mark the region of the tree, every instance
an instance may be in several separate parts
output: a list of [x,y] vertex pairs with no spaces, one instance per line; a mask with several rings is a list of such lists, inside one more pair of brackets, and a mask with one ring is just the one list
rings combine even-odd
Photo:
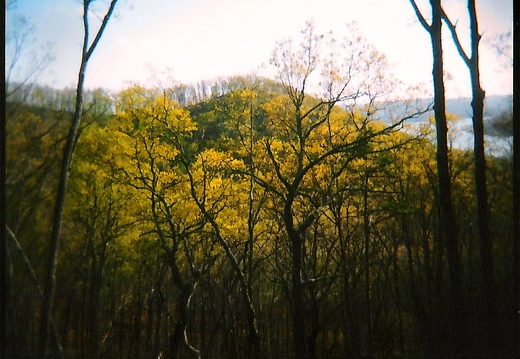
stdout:
[[[354,160],[385,149],[374,149],[374,144],[400,127],[406,117],[398,119],[393,125],[385,126],[376,123],[377,100],[384,96],[390,83],[385,74],[385,58],[353,30],[353,36],[337,46],[330,34],[317,34],[312,24],[308,23],[302,34],[302,42],[295,47],[291,40],[277,44],[271,62],[276,72],[276,76],[286,93],[276,97],[264,106],[267,116],[267,131],[278,136],[264,137],[258,142],[263,153],[257,162],[257,172],[254,177],[255,182],[272,196],[272,212],[279,217],[286,236],[289,263],[285,264],[290,271],[289,279],[284,281],[291,307],[294,355],[299,358],[314,358],[316,333],[311,320],[315,310],[312,284],[323,279],[310,276],[308,269],[310,258],[307,251],[312,227],[322,216],[323,207],[334,198],[334,193],[320,191],[329,181],[333,181],[347,171],[348,165]],[[350,110],[342,113],[335,105],[345,104]],[[368,105],[356,106],[363,99]]]
[[[520,308],[520,95],[520,73],[517,69],[514,73],[513,84],[514,84],[513,125],[513,184],[514,188],[513,201],[514,205],[513,214],[513,224],[514,228],[513,233],[513,295],[516,302],[516,309]],[[519,46],[520,41],[520,7],[518,2],[513,2],[514,10],[514,47]],[[520,65],[520,51],[514,51],[514,64],[518,70]],[[520,326],[517,321],[516,330],[520,333]]]
[[[53,215],[52,231],[50,236],[48,257],[43,286],[43,292],[41,324],[41,350],[40,354],[42,358],[46,358],[51,355],[50,336],[50,325],[52,318],[52,307],[54,298],[55,286],[55,275],[57,256],[59,248],[61,226],[62,222],[62,215],[64,206],[68,180],[74,151],[82,118],[84,85],[87,67],[89,61],[96,47],[99,42],[115,8],[118,0],[112,0],[93,41],[90,44],[89,14],[89,10],[92,0],[83,0],[83,15],[84,35],[81,62],[79,71],[75,103],[75,108],[70,129],[66,141],[62,159],[58,190]],[[56,353],[60,358],[62,353]]]
[[[223,184],[224,179],[217,175],[211,174],[213,167],[205,162],[219,163],[219,167],[225,165],[228,161],[213,150],[209,150],[202,153],[198,156],[197,166],[202,178],[196,180],[194,176],[193,171],[186,157],[181,160],[189,178],[191,196],[203,216],[211,226],[214,234],[218,242],[224,251],[228,260],[231,265],[240,285],[240,290],[244,304],[248,332],[247,353],[249,358],[256,358],[261,356],[260,336],[257,327],[256,312],[252,302],[252,290],[238,259],[231,246],[229,241],[223,233],[222,225],[218,219],[218,215],[230,201],[229,194],[225,193],[229,186],[233,192],[233,185],[231,180],[229,184]],[[252,244],[249,243],[253,240],[251,218],[248,218],[248,245],[247,251],[252,255]],[[217,196],[211,194],[207,189],[213,187],[212,182],[216,182],[218,186],[224,188],[224,191],[219,191]],[[226,169],[217,169],[225,173]],[[226,220],[233,216],[227,215]],[[213,197],[217,197],[212,201]]]
[[496,293],[492,249],[492,242],[489,224],[488,192],[486,186],[486,165],[484,135],[484,101],[485,93],[481,86],[479,66],[479,45],[481,38],[479,31],[476,4],[476,0],[468,0],[467,4],[470,23],[470,41],[471,55],[467,54],[460,41],[455,24],[453,24],[445,12],[441,8],[443,18],[451,32],[455,44],[460,56],[466,65],[470,74],[472,94],[471,104],[473,112],[472,116],[474,140],[474,167],[475,189],[477,201],[477,220],[479,233],[481,272],[483,280],[482,293],[486,304],[483,310],[493,318],[493,312],[496,307]]
[[53,61],[53,56],[51,55],[52,47],[46,49],[41,53],[33,48],[29,54],[34,41],[32,37],[36,30],[28,21],[25,17],[16,13],[15,9],[16,5],[16,1],[10,1],[7,5],[7,15],[8,13],[5,42],[5,73],[6,99],[10,99],[15,94],[22,98],[26,98],[30,93],[38,78],[49,64]]
[[[46,246],[42,243],[33,239],[47,235],[51,218],[48,208],[53,206],[52,198],[57,182],[56,168],[58,167],[60,151],[66,131],[65,121],[70,117],[70,113],[43,109],[8,101],[6,111],[8,115],[6,129],[7,146],[5,167],[6,175],[5,190],[9,205],[6,209],[5,224],[14,235],[30,260],[34,268],[39,269],[41,264],[40,258]],[[28,298],[23,302],[12,300],[24,292],[23,286],[18,284],[23,277],[24,267],[22,271],[10,270],[8,281],[10,285],[8,294],[10,298],[8,327],[9,347],[23,355],[24,350],[30,352],[32,348],[27,342],[35,344],[34,333],[26,327],[36,330],[37,311],[35,299],[41,304],[41,298],[35,295],[32,300]],[[16,263],[20,253],[9,240],[8,263]],[[34,286],[29,286],[30,290],[34,290]]]
[[442,34],[441,30],[443,13],[440,0],[430,0],[432,16],[431,25],[427,22],[414,0],[409,0],[420,23],[430,36],[432,46],[433,64],[434,107],[437,145],[437,172],[439,189],[437,197],[440,205],[440,229],[446,244],[449,269],[451,297],[452,317],[450,340],[450,351],[456,353],[456,347],[459,343],[457,335],[463,333],[462,329],[454,327],[463,326],[462,322],[465,316],[464,292],[462,286],[462,267],[459,249],[457,227],[453,206],[448,153],[448,132],[446,115],[443,61]]
[[145,225],[145,232],[157,239],[166,263],[170,269],[172,281],[178,291],[174,327],[165,351],[172,358],[187,356],[200,358],[200,351],[191,345],[187,332],[188,324],[190,320],[190,303],[208,255],[198,258],[195,253],[195,243],[201,243],[209,239],[201,234],[206,222],[198,214],[194,206],[190,206],[186,199],[190,195],[186,186],[187,179],[179,169],[179,161],[175,158],[180,154],[175,141],[188,142],[197,126],[192,121],[187,111],[181,108],[163,92],[162,94],[152,90],[148,91],[138,87],[134,87],[120,93],[117,111],[118,123],[113,125],[114,136],[121,145],[122,156],[115,156],[111,161],[119,173],[119,182],[134,189],[145,207],[138,216],[144,217]]
[[[254,142],[253,133],[253,100],[256,94],[251,90],[247,89],[242,91],[235,91],[230,94],[229,104],[222,100],[220,105],[225,108],[224,113],[230,126],[238,126],[237,130],[241,143],[246,146],[247,158],[249,169],[249,187],[248,192],[247,211],[247,236],[245,252],[242,259],[238,257],[224,231],[223,225],[218,217],[224,207],[231,207],[228,191],[237,197],[243,188],[233,183],[238,180],[231,174],[231,181],[224,179],[233,172],[233,164],[242,163],[222,156],[224,154],[211,150],[203,151],[199,153],[194,164],[186,153],[185,144],[178,142],[178,147],[181,152],[181,162],[188,176],[191,190],[191,196],[203,216],[209,223],[217,240],[224,251],[238,281],[243,302],[248,331],[247,354],[249,358],[262,358],[262,350],[256,315],[256,311],[252,301],[252,272],[255,236],[255,227],[258,221],[259,208],[255,210],[255,201],[254,194],[255,190],[253,177],[254,165],[253,146]],[[220,184],[221,191],[214,201],[209,200],[213,197],[209,194],[212,181]],[[199,171],[199,179],[194,176],[194,165]],[[243,135],[240,128],[245,126],[249,133]],[[214,168],[211,163],[219,163],[218,167]],[[240,262],[250,263],[241,267]],[[237,217],[245,215],[238,211]],[[247,124],[242,124],[245,120]]]
[[[16,112],[17,107],[13,107],[8,111],[6,106],[12,95],[24,86],[30,89],[44,69],[52,60],[51,52],[46,52],[42,55],[33,53],[29,68],[24,68],[19,61],[23,54],[27,52],[30,38],[34,30],[24,17],[15,13],[16,0],[2,1],[4,11],[2,17],[3,30],[2,37],[5,45],[2,49],[2,55],[5,60],[3,75],[2,98],[3,104],[2,109],[4,109],[0,128],[0,150],[2,154],[0,160],[0,196],[1,200],[0,207],[0,218],[7,218],[8,210],[6,206],[6,199],[8,194],[6,188],[6,153],[7,145],[6,130],[9,117]],[[13,318],[9,318],[8,298],[12,292],[11,273],[7,269],[10,257],[6,239],[6,231],[10,232],[3,224],[0,233],[1,242],[0,251],[0,260],[2,264],[0,274],[0,283],[2,283],[0,305],[1,323],[9,323],[9,325],[2,325],[0,340],[0,357],[5,357],[12,348],[8,348],[7,336],[10,329],[13,329]],[[13,78],[16,78],[17,83],[12,83]]]
[[[116,181],[117,171],[107,159],[112,149],[117,145],[110,136],[111,132],[93,123],[89,128],[85,129],[75,153],[76,158],[69,182],[68,199],[64,212],[64,218],[62,248],[68,252],[61,264],[60,269],[69,273],[75,273],[78,280],[69,286],[79,289],[65,288],[64,293],[71,292],[83,299],[83,305],[76,319],[79,328],[76,332],[81,344],[81,352],[93,357],[98,357],[100,353],[101,334],[106,326],[101,314],[108,305],[106,298],[107,284],[118,267],[115,263],[123,257],[122,253],[127,251],[131,236],[135,235],[136,221],[134,210],[138,205],[134,200],[140,199],[125,186]],[[68,276],[61,274],[58,279]],[[63,263],[72,259],[73,263]],[[64,322],[63,327],[67,327],[68,323]]]
[[[0,317],[0,323],[7,323],[7,301],[8,297],[7,276],[7,252],[6,229],[3,224],[0,229]],[[5,184],[6,174],[5,169],[6,131],[6,117],[4,112],[0,118],[0,218],[5,218],[6,212],[6,199]],[[7,334],[6,325],[2,325],[0,332],[0,358],[7,358]],[[3,79],[3,84],[0,95],[2,103],[1,107],[5,109],[6,99],[5,70],[2,75]],[[5,44],[5,15],[1,17],[3,29],[1,34]],[[5,46],[0,52],[5,60]],[[3,3],[4,8],[5,10],[5,1]]]
[[493,49],[494,49],[499,58],[502,63],[501,66],[505,68],[509,68],[513,66],[512,41],[512,32],[510,31],[508,32],[495,34],[485,40],[485,43]]

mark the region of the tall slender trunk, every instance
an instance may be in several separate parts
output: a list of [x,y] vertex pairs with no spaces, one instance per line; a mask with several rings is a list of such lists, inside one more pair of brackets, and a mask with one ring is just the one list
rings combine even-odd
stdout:
[[[343,312],[344,320],[344,338],[345,352],[347,356],[356,359],[361,357],[360,341],[358,325],[354,302],[352,298],[355,291],[351,289],[349,283],[351,277],[349,269],[348,237],[343,233],[341,211],[341,205],[338,205],[338,207],[334,209],[334,216],[336,223],[337,231],[337,235],[339,239],[341,264],[341,268],[343,280],[342,284],[344,300],[344,308]],[[347,210],[346,227],[347,229],[349,227],[348,218],[348,208]]]
[[85,56],[83,56],[81,63],[76,94],[76,106],[71,127],[68,134],[61,165],[61,170],[59,180],[59,185],[53,215],[53,223],[51,235],[49,252],[46,266],[43,290],[41,336],[41,352],[42,358],[46,358],[50,353],[51,350],[49,341],[50,333],[50,323],[52,316],[52,310],[55,287],[55,274],[57,262],[57,256],[60,239],[62,217],[65,201],[65,197],[76,139],[81,121],[81,114],[83,106],[83,92],[85,76],[87,64]]
[[202,214],[209,222],[219,243],[222,247],[237,277],[240,287],[241,296],[244,302],[248,331],[248,345],[252,348],[249,352],[253,357],[261,357],[261,350],[260,335],[257,328],[256,315],[255,309],[253,304],[249,285],[243,270],[240,266],[239,262],[226,239],[222,236],[219,225],[216,221],[214,215],[207,210],[206,205],[198,196],[195,189],[195,182],[187,161],[183,160],[183,164],[187,172],[189,178],[191,195]]
[[432,15],[431,25],[427,23],[414,0],[409,0],[421,24],[429,34],[431,39],[433,59],[433,68],[432,73],[434,89],[434,108],[437,144],[436,161],[437,159],[438,193],[440,218],[439,223],[440,229],[439,234],[446,244],[450,284],[449,307],[446,322],[448,334],[446,334],[448,350],[451,354],[457,356],[464,347],[462,341],[466,327],[465,322],[465,303],[462,280],[462,270],[461,257],[459,251],[457,227],[452,203],[451,180],[449,168],[448,145],[448,132],[446,115],[442,39],[442,21],[444,13],[441,4],[441,0],[430,0]]
[[433,52],[433,77],[435,97],[434,102],[435,118],[437,134],[437,165],[439,188],[440,218],[441,234],[446,244],[450,288],[449,305],[447,316],[448,332],[447,336],[449,352],[456,354],[462,349],[461,340],[464,336],[465,304],[464,293],[462,287],[462,268],[458,242],[458,234],[452,202],[451,181],[449,167],[448,144],[448,132],[446,116],[443,59],[441,28],[442,12],[440,0],[431,0],[433,15],[431,36]]
[[478,27],[478,23],[475,0],[468,0],[467,4],[470,24],[470,36],[471,54],[469,57],[461,45],[455,26],[450,20],[447,15],[443,11],[443,17],[452,34],[453,40],[461,58],[463,59],[469,71],[472,93],[472,100],[471,104],[473,112],[472,118],[474,137],[474,168],[475,190],[477,202],[477,219],[479,235],[479,240],[482,282],[482,291],[485,305],[483,309],[485,313],[491,313],[495,310],[496,294],[494,276],[494,269],[492,251],[492,243],[489,222],[489,210],[488,197],[486,185],[486,168],[484,134],[484,103],[485,93],[481,86],[479,68],[479,45],[481,38]]
[[365,173],[363,195],[363,217],[364,239],[365,285],[365,311],[368,331],[367,334],[367,358],[373,358],[373,324],[371,304],[370,285],[370,217],[368,209],[368,195],[369,173],[369,169],[365,168]]
[[254,154],[254,132],[253,127],[254,123],[253,110],[253,101],[250,102],[249,133],[250,140],[249,149],[251,158],[249,170],[249,188],[248,211],[248,250],[247,271],[248,275],[247,286],[243,288],[247,293],[246,297],[243,293],[243,298],[246,306],[246,310],[248,326],[248,357],[252,359],[261,358],[261,349],[260,336],[256,324],[256,314],[252,302],[252,295],[253,291],[252,287],[253,275],[253,264],[254,252],[255,232],[256,216],[254,206],[255,196],[255,184],[254,179],[255,173]]
[[440,218],[441,229],[446,243],[451,289],[453,298],[462,298],[462,285],[461,262],[457,238],[457,228],[452,203],[451,182],[449,166],[448,145],[448,133],[445,102],[445,94],[443,60],[443,54],[441,32],[441,9],[440,0],[431,0],[432,3],[433,17],[431,36],[433,52],[433,62],[434,106],[437,141],[437,155],[436,153],[439,188]]
[[361,358],[361,349],[360,345],[361,341],[357,312],[353,298],[355,292],[354,288],[350,288],[349,282],[350,276],[347,269],[344,269],[343,292],[345,300],[345,323],[344,332],[346,357],[357,359]]
[[[520,94],[520,71],[517,70],[520,68],[520,51],[514,51],[514,72],[513,91],[514,95],[513,116],[513,200],[514,207],[513,216],[513,254],[512,258],[513,266],[513,285],[514,307],[511,312],[520,311]],[[520,4],[517,2],[513,2],[514,10],[514,47],[520,44]],[[516,332],[520,334],[520,321],[516,320]],[[520,341],[517,341],[516,348],[520,352]]]
[[91,277],[91,281],[88,295],[89,301],[87,304],[88,312],[88,322],[87,320],[88,327],[89,341],[88,345],[89,347],[89,351],[92,353],[93,357],[97,357],[99,352],[100,337],[99,332],[99,321],[100,299],[101,286],[102,282],[102,278],[101,269],[92,268],[93,272]]
[[481,271],[483,279],[483,288],[484,296],[489,299],[487,309],[494,309],[495,295],[495,290],[494,269],[492,251],[492,242],[490,232],[489,223],[488,196],[486,186],[486,165],[484,147],[484,128],[483,121],[484,99],[484,92],[480,87],[478,69],[471,71],[473,98],[471,103],[473,110],[474,148],[475,180],[475,186],[477,201],[477,216],[480,244],[480,249]]
[[311,303],[309,303],[310,310],[308,312],[309,324],[310,322],[309,328],[308,345],[309,355],[309,359],[315,359],[317,352],[317,339],[319,335],[320,331],[319,314],[319,304],[317,301],[314,292],[312,298]]
[[421,298],[417,284],[417,278],[414,267],[412,241],[406,214],[402,213],[401,216],[401,225],[402,237],[407,253],[407,258],[410,295],[419,330],[419,336],[422,342],[422,350],[424,358],[438,358],[440,355],[440,349],[438,344],[441,342],[438,338],[438,326],[437,322],[432,321],[432,316],[427,312],[426,307]]
[[306,315],[303,283],[302,278],[302,240],[300,234],[295,230],[292,212],[292,198],[289,194],[289,198],[284,205],[284,222],[290,243],[291,255],[291,298],[293,310],[292,318],[293,341],[295,357],[297,358],[306,359],[308,354],[307,349],[308,349],[306,333]]
[[399,350],[398,356],[405,356],[404,334],[403,317],[402,313],[401,294],[399,276],[399,266],[398,261],[399,243],[397,239],[397,235],[394,233],[392,237],[393,241],[392,265],[393,269],[394,300],[396,310],[397,318],[397,326],[398,330],[397,339]]
[[[7,262],[8,258],[7,247],[7,233],[4,225],[0,225],[0,323],[8,323],[7,319],[8,287],[8,275]],[[0,121],[0,218],[6,218],[6,193],[5,189],[6,175],[5,167],[6,155],[6,120],[5,111],[3,111]],[[5,358],[7,354],[7,325],[0,325],[0,358]],[[5,71],[3,71],[3,84],[0,95],[2,108],[6,109],[6,91],[7,83],[5,80]],[[5,45],[5,15],[0,18],[3,25],[2,37]],[[5,46],[3,46],[1,52],[5,60]]]
[[177,315],[172,335],[170,336],[169,343],[170,355],[171,359],[188,357],[200,359],[201,358],[199,350],[198,350],[189,343],[187,335],[187,328],[189,316],[189,306],[194,290],[194,284],[189,280],[184,279],[177,264],[174,252],[169,252],[169,265],[172,272],[173,281],[179,290],[179,294],[176,305]]
[[[112,0],[108,10],[105,16],[94,40],[89,47],[89,26],[88,15],[90,0],[83,0],[83,14],[84,36],[81,60],[76,91],[75,108],[70,129],[66,141],[62,159],[57,193],[54,210],[48,257],[45,269],[45,275],[43,283],[43,295],[41,311],[41,319],[40,358],[46,358],[51,354],[51,345],[50,341],[51,335],[52,310],[55,290],[55,274],[57,262],[57,257],[60,240],[62,217],[70,170],[74,151],[82,118],[84,85],[87,67],[88,62],[101,37],[114,10],[117,0]],[[52,354],[57,357],[62,357],[62,350],[55,350],[61,347],[58,344],[58,348],[52,348],[56,352]]]
[[87,332],[89,336],[88,341],[88,349],[94,358],[98,357],[100,340],[99,327],[100,297],[103,284],[103,273],[106,260],[106,246],[102,247],[100,251],[97,250],[94,241],[95,237],[93,226],[93,224],[88,233],[88,245],[91,258],[90,271],[88,287],[88,297],[87,307],[88,311],[87,328]]

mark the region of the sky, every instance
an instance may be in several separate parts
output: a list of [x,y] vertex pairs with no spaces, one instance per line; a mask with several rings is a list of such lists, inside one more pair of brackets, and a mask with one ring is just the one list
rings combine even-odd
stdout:
[[[431,46],[429,36],[419,23],[408,0],[119,0],[115,15],[111,20],[89,64],[86,83],[87,88],[103,87],[116,92],[136,83],[146,86],[175,82],[192,84],[201,81],[209,81],[234,75],[262,74],[262,65],[267,64],[277,41],[298,37],[306,22],[312,20],[318,31],[332,31],[340,39],[345,32],[346,24],[355,21],[363,35],[381,52],[387,57],[394,75],[407,84],[431,88]],[[42,47],[50,48],[54,61],[40,74],[38,81],[57,88],[76,85],[83,36],[82,13],[82,0],[16,0],[14,5],[8,9],[7,32],[15,28],[9,17],[13,14],[23,15],[34,29],[31,40],[17,64],[17,73],[21,74],[29,68],[32,62],[31,53],[41,51]],[[481,73],[482,83],[487,95],[512,94],[512,68],[502,66],[491,48],[483,43],[481,47]],[[512,30],[512,0],[477,0],[480,30],[484,38]],[[448,97],[466,97],[470,95],[469,72],[455,50],[449,33],[445,27],[444,49],[445,53],[445,70],[450,77],[446,84]],[[443,0],[444,7],[459,29],[463,45],[468,48],[469,43],[466,0]],[[108,0],[96,0],[92,8],[101,17],[107,6]],[[416,0],[426,18],[430,16],[429,1]],[[91,38],[101,21],[92,16]]]

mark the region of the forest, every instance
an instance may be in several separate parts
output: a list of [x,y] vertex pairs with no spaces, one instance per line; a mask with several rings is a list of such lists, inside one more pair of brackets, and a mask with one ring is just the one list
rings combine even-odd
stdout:
[[[442,56],[434,56],[442,22],[450,31],[457,31],[436,0],[432,0],[433,21],[429,25],[415,6],[419,20],[432,37],[434,98],[428,101],[412,90],[399,97],[393,93],[398,83],[390,74],[386,58],[353,29],[350,37],[339,42],[330,34],[318,34],[311,22],[301,31],[301,38],[277,43],[270,62],[274,77],[237,76],[194,84],[164,84],[132,85],[115,94],[104,89],[83,89],[86,66],[118,0],[112,1],[97,36],[85,37],[78,87],[58,89],[35,83],[6,82],[5,133],[5,281],[2,288],[5,305],[3,355],[7,358],[295,358],[511,358],[520,353],[519,303],[520,253],[517,199],[518,154],[512,147],[500,154],[484,152],[484,133],[475,128],[475,148],[463,150],[452,145],[450,127],[458,118],[446,112],[442,78]],[[511,110],[485,119],[486,133],[512,140],[514,131]],[[473,123],[478,125],[479,82],[472,82]],[[466,57],[469,70],[478,72],[473,54]],[[83,0],[85,14],[91,1]],[[430,121],[416,120],[429,115]]]

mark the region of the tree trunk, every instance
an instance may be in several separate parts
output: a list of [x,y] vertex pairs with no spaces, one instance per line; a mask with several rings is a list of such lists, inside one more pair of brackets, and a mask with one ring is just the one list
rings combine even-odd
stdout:
[[[520,68],[520,51],[514,51],[514,71],[513,92],[514,94],[513,115],[513,193],[514,212],[513,214],[513,261],[513,291],[514,305],[512,312],[520,311],[520,94],[520,71],[517,70]],[[514,48],[520,44],[520,4],[517,2],[513,2],[514,10]],[[520,334],[520,321],[516,319],[515,331]],[[520,350],[520,340],[516,344],[517,354]]]
[[[214,215],[207,210],[205,202],[200,200],[195,190],[195,183],[187,161],[183,160],[183,164],[189,177],[190,183],[191,196],[200,210],[203,216],[208,220],[212,227],[215,235],[219,243],[224,250],[226,256],[230,262],[237,278],[240,286],[241,295],[244,302],[245,312],[247,322],[248,334],[248,344],[250,348],[249,352],[250,358],[254,358],[261,357],[261,349],[260,335],[257,328],[256,319],[256,313],[252,301],[250,286],[236,256],[235,255],[226,239],[222,236],[219,225],[216,221]],[[253,238],[253,229],[250,215],[248,226],[249,226],[251,246],[251,254],[253,246],[252,242]],[[250,210],[251,212],[251,203]]]
[[200,359],[200,352],[189,343],[187,336],[187,327],[189,316],[189,309],[190,301],[194,291],[194,284],[190,281],[184,279],[176,262],[175,254],[172,252],[169,253],[169,264],[173,277],[173,282],[179,290],[179,294],[176,305],[177,313],[176,321],[172,335],[170,336],[169,343],[170,355],[171,359],[182,358],[195,358]]
[[393,258],[393,269],[394,299],[394,303],[396,310],[398,322],[397,324],[398,328],[398,338],[397,338],[399,350],[398,355],[401,356],[405,356],[404,331],[402,310],[400,284],[399,277],[398,254],[399,247],[398,246],[397,238],[394,237]]
[[309,316],[309,321],[310,323],[309,328],[309,358],[312,359],[316,358],[317,344],[317,339],[319,335],[320,331],[319,318],[319,303],[315,300],[315,296],[313,296],[312,301],[310,305]]
[[50,323],[52,316],[52,310],[55,287],[55,273],[57,262],[57,256],[60,239],[62,215],[65,201],[65,197],[74,148],[75,143],[81,120],[81,115],[83,104],[83,89],[87,63],[84,57],[81,63],[77,89],[76,104],[76,108],[74,113],[73,122],[68,134],[63,156],[62,160],[58,191],[53,216],[53,224],[50,241],[50,248],[46,268],[43,288],[41,342],[41,355],[43,359],[50,355],[50,345],[49,341],[50,333]]
[[[105,16],[94,40],[89,47],[89,25],[88,16],[90,0],[83,0],[83,7],[84,41],[76,91],[75,108],[71,126],[66,141],[62,160],[57,195],[53,215],[53,220],[48,257],[45,270],[45,275],[43,283],[43,295],[41,313],[41,320],[40,357],[45,358],[50,355],[51,347],[50,343],[51,333],[52,311],[55,288],[55,274],[57,262],[57,257],[60,240],[62,216],[65,202],[65,198],[72,161],[74,151],[82,118],[84,85],[87,66],[89,60],[99,41],[116,5],[117,0],[112,0],[109,8]],[[55,356],[60,357],[62,356],[61,350],[56,350]]]
[[365,311],[367,323],[367,358],[373,358],[373,342],[372,338],[373,334],[373,324],[371,304],[370,285],[370,216],[368,210],[368,193],[369,173],[369,169],[365,168],[363,195],[363,217],[364,239],[364,249],[365,283]]
[[173,333],[170,338],[170,347],[172,358],[182,358],[187,357],[200,359],[201,357],[199,351],[189,344],[187,336],[187,326],[189,315],[189,306],[190,300],[193,294],[193,284],[189,283],[185,283],[181,289],[177,303],[177,313],[176,324],[175,322]]
[[416,278],[413,261],[412,245],[409,230],[407,223],[408,220],[404,212],[401,216],[401,228],[403,241],[407,252],[407,256],[410,296],[412,300],[412,306],[416,319],[419,330],[419,336],[422,342],[422,346],[423,356],[426,358],[439,358],[440,349],[437,344],[438,344],[436,333],[437,324],[430,321],[428,314],[421,299],[416,282]]
[[463,343],[466,328],[465,319],[466,315],[464,294],[462,284],[462,272],[461,257],[459,251],[457,227],[452,203],[451,190],[451,180],[449,168],[448,145],[448,132],[446,115],[443,61],[442,34],[441,30],[444,14],[441,4],[441,0],[430,0],[432,15],[431,26],[427,23],[414,0],[409,0],[421,24],[430,35],[432,46],[433,61],[434,107],[437,143],[437,162],[439,213],[440,211],[439,225],[440,229],[439,234],[446,244],[450,284],[449,307],[446,314],[446,348],[450,355],[460,356],[465,347]]
[[455,25],[450,20],[443,11],[443,17],[451,31],[454,42],[461,57],[464,61],[469,71],[472,91],[472,100],[471,104],[473,112],[472,118],[474,135],[474,166],[475,190],[477,202],[477,219],[479,235],[479,240],[481,267],[481,273],[483,281],[482,290],[484,305],[483,309],[485,313],[491,313],[495,308],[496,296],[494,276],[494,268],[492,254],[492,243],[489,224],[489,212],[488,197],[486,185],[486,169],[484,135],[484,103],[485,93],[481,86],[479,68],[479,46],[481,35],[479,34],[475,0],[468,0],[468,11],[470,23],[470,32],[471,56],[469,57],[464,50],[459,40]]
[[307,354],[308,342],[306,336],[306,315],[303,283],[302,278],[302,240],[299,234],[294,227],[292,212],[292,202],[289,198],[284,207],[284,222],[289,239],[291,251],[291,298],[293,309],[292,327],[293,331],[293,341],[295,358],[307,359]]
[[[486,185],[486,166],[484,136],[484,103],[485,93],[481,86],[479,68],[479,46],[481,35],[479,34],[475,0],[468,0],[467,4],[470,24],[470,33],[471,55],[467,55],[460,42],[456,31],[456,27],[443,12],[443,16],[452,34],[453,40],[461,57],[464,61],[469,71],[472,91],[472,100],[471,104],[473,112],[472,118],[474,137],[474,168],[475,190],[477,202],[477,220],[479,236],[479,242],[480,262],[482,279],[481,294],[483,305],[481,309],[483,324],[480,329],[480,334],[483,338],[487,337],[494,342],[497,338],[491,335],[485,333],[498,331],[491,325],[496,322],[496,289],[494,277],[494,270],[492,248],[492,242],[489,224],[489,214],[488,195]],[[485,347],[489,348],[492,343],[486,343]],[[485,355],[494,355],[489,352]]]
[[[8,284],[7,261],[7,235],[5,226],[1,224],[0,229],[0,323],[7,323],[7,316]],[[4,109],[0,122],[0,218],[5,219],[7,214],[6,207],[6,193],[5,189],[6,175],[5,167],[6,155],[6,118]],[[7,325],[0,325],[0,357],[5,359],[7,352]],[[2,108],[6,109],[6,93],[7,85],[5,71],[3,71],[3,80],[4,86],[2,86],[0,95]],[[2,17],[3,28],[5,29],[5,11]],[[2,36],[5,45],[6,35],[4,29]],[[4,60],[5,58],[5,46],[1,49]]]
[[471,70],[473,98],[471,103],[473,111],[474,146],[475,182],[477,202],[477,218],[479,231],[480,247],[481,271],[483,279],[483,294],[488,300],[487,310],[494,308],[495,285],[494,276],[494,268],[492,254],[492,243],[489,226],[489,221],[488,198],[486,186],[486,167],[484,145],[484,127],[483,122],[484,100],[484,92],[480,87],[478,67]]
[[440,220],[441,233],[446,244],[450,285],[449,313],[447,315],[448,334],[446,336],[448,340],[448,351],[454,354],[458,353],[462,346],[460,341],[464,336],[464,331],[465,303],[464,294],[462,288],[462,276],[461,261],[458,244],[458,234],[452,202],[451,185],[448,150],[448,133],[446,116],[443,60],[441,29],[442,12],[440,0],[431,0],[433,15],[431,34],[433,53],[433,77],[435,97],[434,102],[435,117],[437,136],[437,165],[439,188]]
[[433,53],[433,66],[434,100],[434,106],[437,140],[437,155],[436,153],[439,188],[440,217],[441,233],[443,233],[446,244],[448,260],[451,290],[454,298],[461,298],[462,289],[461,262],[457,239],[457,228],[452,204],[451,181],[449,168],[448,143],[448,133],[445,103],[445,95],[443,61],[443,54],[441,32],[441,10],[440,0],[431,0],[433,13],[433,21],[431,29],[431,33]]

